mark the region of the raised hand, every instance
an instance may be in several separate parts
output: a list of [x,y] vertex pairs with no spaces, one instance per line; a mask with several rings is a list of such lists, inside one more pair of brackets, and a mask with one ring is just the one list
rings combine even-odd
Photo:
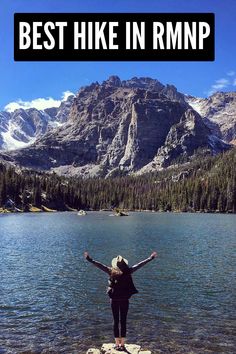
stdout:
[[84,253],[84,257],[85,259],[90,256],[89,255],[89,254],[86,250]]
[[152,252],[151,256],[152,258],[156,258],[157,256],[157,252],[153,251],[155,252]]

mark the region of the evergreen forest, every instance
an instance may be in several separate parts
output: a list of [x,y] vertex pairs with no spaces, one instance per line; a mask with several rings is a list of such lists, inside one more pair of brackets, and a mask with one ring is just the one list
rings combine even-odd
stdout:
[[56,174],[24,170],[0,164],[0,212],[12,211],[57,210],[102,210],[106,209],[141,210],[187,212],[221,212],[236,213],[236,148],[215,156],[195,156],[192,161],[180,165],[176,165],[162,171],[138,176],[122,176],[104,179],[98,178],[85,178],[73,177],[67,178]]

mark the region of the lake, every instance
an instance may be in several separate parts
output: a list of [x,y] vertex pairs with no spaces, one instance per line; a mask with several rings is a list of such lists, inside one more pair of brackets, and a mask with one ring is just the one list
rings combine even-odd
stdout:
[[93,258],[109,266],[112,258],[120,254],[127,258],[132,265],[148,257],[154,249],[160,256],[132,275],[139,293],[131,297],[127,328],[127,338],[129,343],[136,343],[155,353],[235,353],[235,262],[236,216],[214,214],[130,213],[130,217],[111,217],[109,212],[91,212],[86,216],[79,216],[74,212],[63,213],[13,214],[0,216],[0,269],[1,273],[0,294],[0,353],[85,353],[89,347],[99,347],[105,342],[113,342],[112,321],[109,299],[106,294],[107,275],[82,258],[86,249]]

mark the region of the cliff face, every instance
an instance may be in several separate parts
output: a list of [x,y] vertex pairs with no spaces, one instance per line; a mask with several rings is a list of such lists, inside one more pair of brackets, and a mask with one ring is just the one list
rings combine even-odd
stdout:
[[164,86],[159,81],[147,78],[136,78],[126,81],[122,81],[117,77],[113,76],[101,84],[95,83],[81,89],[73,100],[66,114],[62,115],[63,125],[47,131],[36,139],[35,143],[26,148],[2,154],[2,157],[22,166],[36,169],[53,170],[61,174],[106,177],[115,175],[119,173],[141,173],[163,168],[173,164],[176,158],[192,156],[198,148],[202,148],[214,153],[221,151],[229,147],[211,133],[210,128],[206,125],[200,115],[189,106],[182,94],[177,91],[175,87],[170,85]]
[[201,115],[205,123],[211,130],[214,135],[228,143],[232,141],[236,140],[236,92],[218,92],[205,99],[201,98],[197,98],[189,96],[186,97],[186,101]]

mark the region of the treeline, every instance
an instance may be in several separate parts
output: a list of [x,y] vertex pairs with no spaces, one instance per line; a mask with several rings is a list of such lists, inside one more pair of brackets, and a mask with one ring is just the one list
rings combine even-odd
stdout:
[[0,164],[0,207],[4,208],[13,202],[16,207],[27,212],[31,204],[40,208],[44,206],[55,210],[82,209],[90,209],[95,210],[117,208],[135,210],[176,211],[229,212],[236,213],[236,148],[228,152],[214,157],[197,157],[190,163],[174,168],[170,168],[161,172],[138,176],[124,176],[106,179],[94,178],[84,179],[75,177],[71,178],[61,177],[55,174],[41,173],[29,171],[18,172],[13,168],[8,168]]

